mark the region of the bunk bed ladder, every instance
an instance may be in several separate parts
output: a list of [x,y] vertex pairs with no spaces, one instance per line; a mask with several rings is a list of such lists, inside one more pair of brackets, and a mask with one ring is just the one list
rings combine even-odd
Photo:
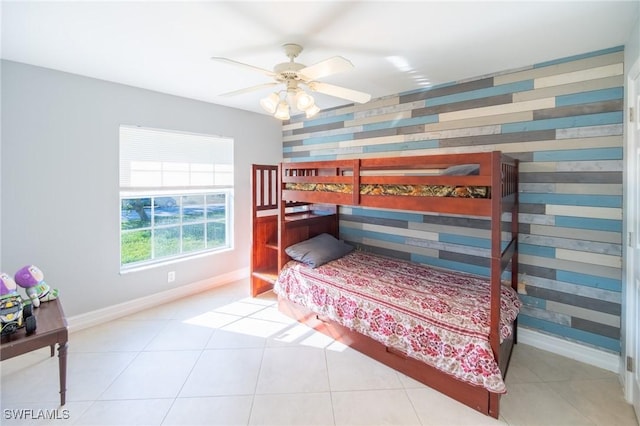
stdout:
[[251,295],[255,296],[271,289],[277,275],[278,245],[278,236],[277,232],[278,226],[278,206],[279,188],[277,184],[278,180],[278,166],[272,165],[261,165],[253,164],[252,169],[252,233],[250,266],[251,270]]

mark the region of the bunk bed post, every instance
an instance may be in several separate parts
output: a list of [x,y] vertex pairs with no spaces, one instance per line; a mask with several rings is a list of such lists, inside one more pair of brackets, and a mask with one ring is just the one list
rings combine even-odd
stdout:
[[286,201],[281,196],[283,188],[283,174],[285,169],[282,163],[279,163],[278,168],[278,177],[277,181],[278,189],[278,203],[279,207],[278,216],[278,263],[277,270],[281,271],[284,265],[287,261],[287,257],[284,244],[285,238],[285,230],[286,208]]
[[356,159],[353,162],[353,182],[352,187],[353,205],[358,206],[360,203],[360,160]]
[[502,190],[501,161],[501,153],[497,151],[491,152],[491,185],[493,189],[491,196],[491,249],[490,272],[491,299],[490,316],[490,343],[496,360],[499,364],[500,346],[499,324],[500,318],[500,297],[502,254],[501,243],[501,234],[502,198],[503,194]]
[[[503,193],[502,186],[502,169],[501,152],[495,151],[490,153],[491,165],[491,186],[493,189],[491,196],[491,247],[490,270],[490,326],[489,341],[496,361],[500,366],[500,338],[501,290],[502,256],[501,232],[502,202]],[[493,393],[489,393],[489,415],[497,418],[499,411],[499,395]]]
[[[515,158],[510,178],[511,190],[513,194],[513,206],[511,210],[512,217],[511,222],[511,234],[515,245],[515,249],[511,261],[511,286],[516,292],[518,291],[519,271],[518,249],[519,229],[519,160]],[[517,344],[517,317],[513,326],[513,343]]]

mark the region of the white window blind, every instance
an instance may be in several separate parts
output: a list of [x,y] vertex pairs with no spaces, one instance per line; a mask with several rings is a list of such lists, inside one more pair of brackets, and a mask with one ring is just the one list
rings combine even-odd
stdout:
[[162,130],[130,126],[120,126],[120,190],[154,190],[202,188],[231,188],[233,184],[233,139],[222,137]]

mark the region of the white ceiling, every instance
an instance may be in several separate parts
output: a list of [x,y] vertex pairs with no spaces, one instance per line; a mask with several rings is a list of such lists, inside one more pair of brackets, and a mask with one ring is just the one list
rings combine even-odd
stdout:
[[[322,81],[370,93],[375,98],[433,85],[462,80],[625,44],[639,15],[639,1],[420,1],[404,2],[358,1],[222,2],[218,1],[188,2],[144,1],[136,2],[54,1],[34,2],[24,1],[2,1],[2,58],[262,113],[258,100],[270,93],[269,89],[229,98],[219,94],[270,81],[267,76],[246,69],[212,61],[211,56],[222,56],[268,69],[287,60],[281,47],[285,43],[299,43],[305,48],[296,61],[309,65],[336,55],[344,56],[356,66],[353,70],[326,78]],[[320,107],[343,105],[346,101],[326,96],[315,96]],[[403,66],[394,65],[392,57],[401,58]]]

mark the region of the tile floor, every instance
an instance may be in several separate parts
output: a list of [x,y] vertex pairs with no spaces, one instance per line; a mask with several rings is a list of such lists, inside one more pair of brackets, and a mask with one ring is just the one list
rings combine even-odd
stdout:
[[621,387],[615,374],[521,344],[516,346],[507,379],[508,394],[502,398],[500,419],[496,420],[478,413],[280,314],[272,294],[253,299],[248,296],[248,282],[244,280],[106,324],[72,333],[69,348],[67,405],[59,408],[57,358],[49,358],[49,348],[1,362],[1,424],[78,425],[468,425],[637,425],[633,410],[623,399]]

